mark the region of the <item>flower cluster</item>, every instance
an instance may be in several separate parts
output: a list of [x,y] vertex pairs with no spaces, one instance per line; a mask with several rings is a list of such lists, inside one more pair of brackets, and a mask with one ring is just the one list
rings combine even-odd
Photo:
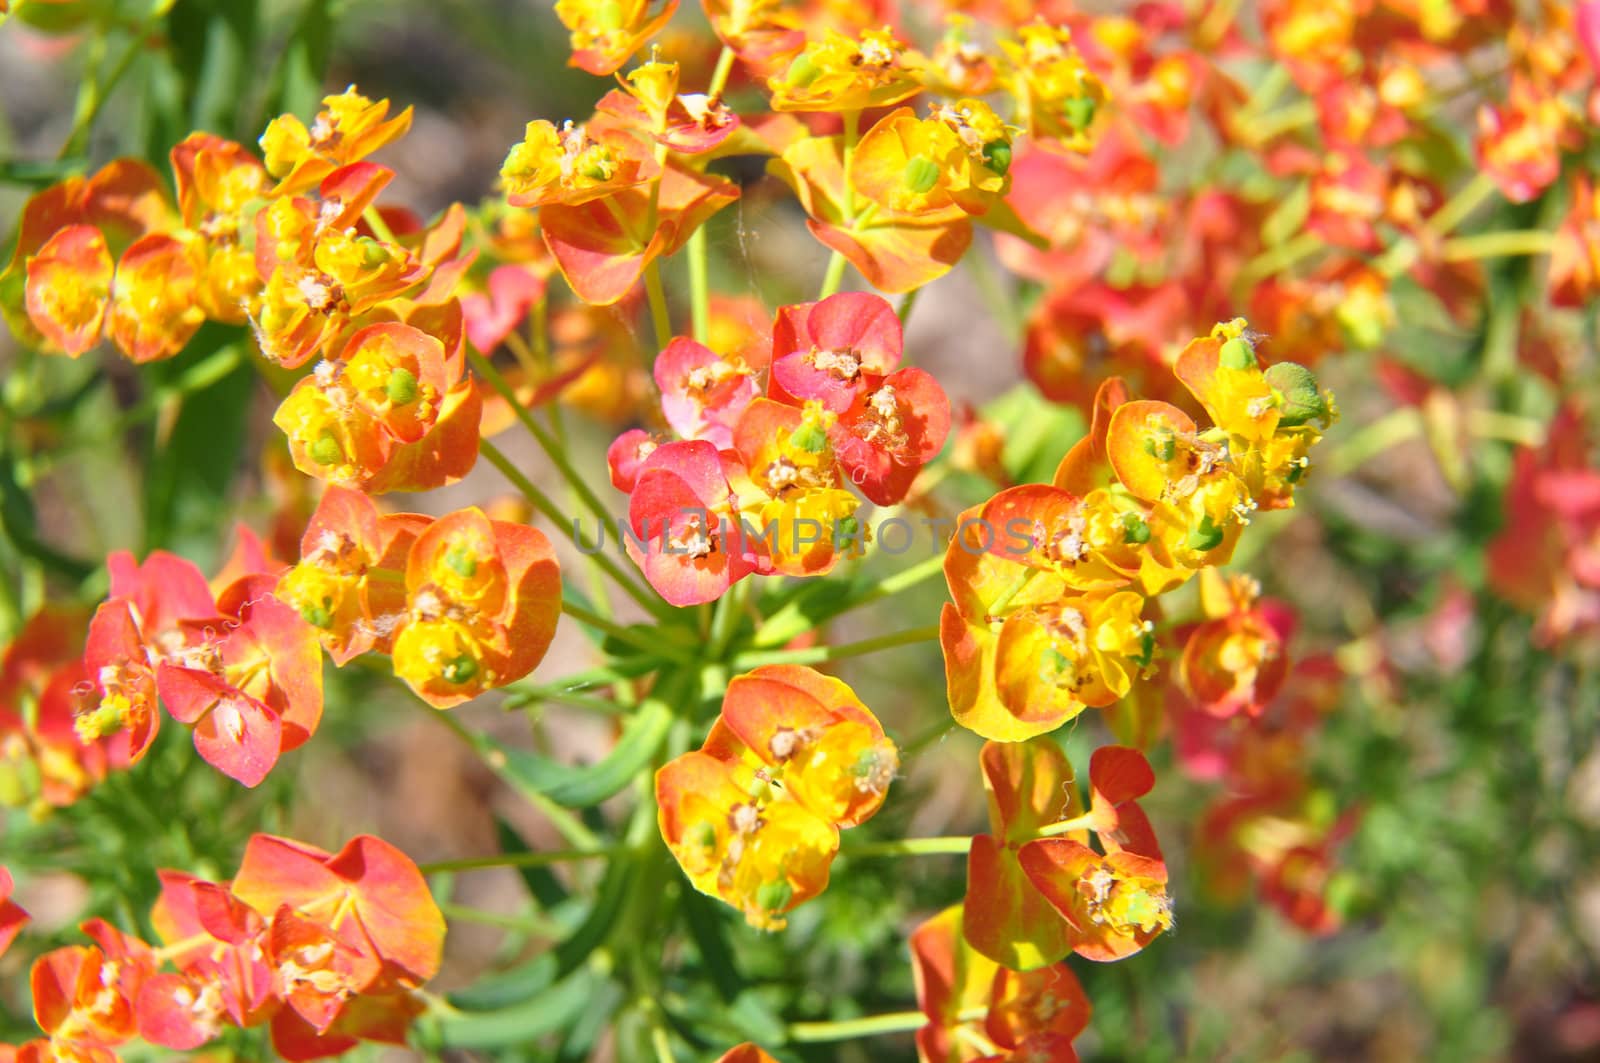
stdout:
[[127,552],[110,556],[111,592],[90,621],[78,682],[72,689],[73,730],[83,749],[104,748],[116,764],[136,764],[150,748],[160,726],[162,705],[174,721],[191,728],[196,750],[209,764],[248,787],[261,783],[283,753],[303,745],[317,729],[323,709],[321,655],[314,631],[273,594],[272,566],[253,536],[244,533],[234,559],[212,585],[192,562],[158,550],[139,565]]
[[259,834],[251,837],[235,878],[219,884],[176,872],[161,873],[161,896],[150,915],[161,944],[153,945],[95,918],[81,925],[92,944],[60,947],[36,959],[30,977],[35,1019],[46,1036],[11,1051],[16,1063],[47,1063],[52,1060],[111,1061],[118,1047],[137,1039],[171,1051],[190,1052],[216,1040],[227,1027],[269,1027],[274,1051],[285,1060],[303,1061],[341,1054],[364,1040],[403,1045],[409,1021],[423,1009],[415,991],[439,970],[445,923],[415,863],[374,836],[358,836],[335,855],[292,840]]
[[1130,400],[1119,379],[1099,389],[1092,432],[1064,457],[1053,484],[1011,487],[964,514],[944,565],[953,601],[943,607],[941,632],[952,711],[959,722],[987,738],[1012,742],[1052,730],[1090,706],[1109,706],[1129,696],[1156,651],[1154,599],[1204,569],[1226,563],[1252,511],[1292,506],[1294,491],[1309,466],[1309,452],[1335,413],[1308,369],[1287,361],[1263,368],[1243,320],[1234,320],[1188,346],[1178,360],[1175,372],[1214,423],[1203,429],[1179,407],[1154,400]]
[[474,382],[464,374],[464,330],[457,286],[472,257],[460,253],[466,214],[457,206],[429,228],[408,211],[375,206],[394,172],[364,158],[407,132],[411,111],[388,117],[388,101],[371,102],[353,89],[330,97],[310,128],[290,114],[274,120],[261,139],[264,163],[237,143],[195,132],[170,152],[178,203],[171,203],[156,172],[138,160],[115,160],[88,179],[71,178],[30,199],[13,259],[0,278],[0,310],[16,335],[32,346],[78,357],[106,338],[135,363],[172,357],[183,349],[204,321],[250,326],[261,355],[290,370],[321,358],[284,401],[274,419],[287,436],[296,467],[311,477],[375,493],[433,488],[463,477],[476,460],[482,402]]
[[720,714],[702,748],[671,760],[655,775],[661,834],[695,889],[731,904],[756,928],[782,929],[787,912],[821,892],[827,885],[830,864],[839,847],[839,829],[857,826],[879,811],[899,766],[898,753],[875,717],[845,683],[802,666],[771,665],[731,679]]
[[830,571],[841,557],[860,556],[868,537],[852,487],[880,507],[904,500],[920,470],[944,445],[950,422],[949,402],[935,378],[923,369],[901,365],[902,323],[885,299],[866,293],[840,293],[820,301],[781,308],[772,331],[769,366],[755,367],[738,355],[723,356],[688,338],[678,337],[663,350],[653,365],[664,417],[678,438],[666,441],[640,428],[620,435],[608,452],[613,485],[629,493],[629,524],[635,534],[624,543],[653,587],[672,605],[688,605],[715,600],[746,574],[819,575]]
[[380,514],[368,495],[330,486],[306,528],[298,563],[279,576],[274,593],[311,627],[337,665],[370,650],[392,656],[396,675],[433,706],[444,709],[523,677],[537,666],[552,640],[560,613],[561,587],[559,566],[548,538],[535,528],[490,518],[474,507],[437,519],[417,514]]

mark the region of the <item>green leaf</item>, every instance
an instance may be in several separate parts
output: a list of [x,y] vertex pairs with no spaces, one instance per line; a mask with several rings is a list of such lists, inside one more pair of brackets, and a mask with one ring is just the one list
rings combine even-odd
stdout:
[[324,93],[324,80],[334,33],[334,22],[331,12],[331,0],[307,0],[292,31],[274,74],[273,87],[268,97],[268,114],[259,125],[264,127],[266,119],[285,111],[308,118],[317,108]]
[[580,1021],[606,983],[595,972],[583,971],[543,992],[538,992],[516,1005],[492,1011],[466,1011],[446,1016],[438,1027],[438,1040],[441,1047],[459,1049],[489,1049],[522,1044],[551,1034]]
[[[550,867],[520,866],[518,871],[530,893],[543,909],[550,910],[569,898],[568,892]],[[531,851],[520,835],[504,820],[497,816],[495,820],[497,836],[501,852],[510,855],[526,853]]]
[[673,718],[672,710],[660,700],[651,699],[644,702],[625,725],[621,737],[608,755],[593,765],[578,767],[566,765],[532,752],[504,749],[485,736],[474,736],[474,743],[486,747],[478,750],[500,775],[517,788],[534,790],[553,801],[568,808],[582,808],[595,805],[619,792],[648,765],[664,741]]
[[[254,367],[243,361],[205,385],[189,392],[182,400],[177,417],[165,439],[154,440],[146,487],[145,549],[173,548],[189,556],[209,556],[219,548],[218,538],[245,445],[248,408],[256,386]],[[236,329],[208,324],[178,358],[159,364],[160,374],[154,388],[179,379],[239,337]]]

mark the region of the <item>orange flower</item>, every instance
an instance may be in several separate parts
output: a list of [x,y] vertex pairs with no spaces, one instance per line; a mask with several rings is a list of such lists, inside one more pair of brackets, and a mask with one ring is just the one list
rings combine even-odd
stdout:
[[648,38],[660,31],[669,21],[677,8],[678,0],[669,0],[652,16],[649,0],[556,0],[555,12],[570,34],[572,54],[569,64],[598,76],[607,76],[620,69]]
[[490,519],[474,507],[440,518],[419,535],[408,554],[405,575],[408,614],[392,645],[395,673],[434,708],[447,708],[527,675],[540,663],[552,639],[560,614],[560,570],[548,539],[535,528]]
[[922,91],[916,72],[922,60],[897,39],[889,29],[865,30],[855,39],[827,26],[820,37],[809,41],[791,61],[785,71],[767,79],[773,111],[848,112],[895,104]]
[[10,872],[4,867],[0,865],[0,955],[4,954],[29,919],[28,913],[19,906],[11,899],[14,884]]
[[695,888],[738,908],[753,927],[781,930],[785,913],[824,890],[841,829],[858,825],[878,811],[898,765],[898,754],[873,715],[844,683],[800,666],[768,666],[731,680],[721,714],[701,750],[677,757],[657,772],[656,787],[661,835]]
[[291,197],[316,186],[337,169],[359,161],[405,134],[410,128],[413,110],[409,107],[392,118],[388,118],[389,100],[372,101],[358,93],[353,85],[340,94],[324,97],[323,108],[309,129],[297,116],[286,114],[272,120],[260,139],[267,172],[279,181],[273,194]]
[[1030,882],[1075,930],[1073,951],[1090,960],[1107,961],[1120,959],[1141,950],[1163,931],[1173,926],[1172,903],[1166,892],[1167,871],[1162,861],[1121,849],[1103,857],[1079,842],[1064,838],[1043,838],[1024,845],[1019,852],[1020,863]]
[[406,615],[404,576],[407,554],[418,537],[433,521],[417,514],[380,515],[368,495],[330,485],[307,525],[301,543],[299,563],[281,576],[275,593],[316,629],[331,657],[339,665],[368,650],[390,652],[396,630]]

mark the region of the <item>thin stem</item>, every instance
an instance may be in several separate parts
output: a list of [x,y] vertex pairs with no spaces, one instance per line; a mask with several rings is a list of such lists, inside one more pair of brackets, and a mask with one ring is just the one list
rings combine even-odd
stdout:
[[[567,520],[553,500],[535,485],[488,439],[480,441],[480,453],[504,475],[528,500],[532,505],[576,545],[582,548],[575,527]],[[663,620],[672,615],[665,604],[640,588],[611,557],[600,551],[595,551],[587,555],[645,610]]]
[[903,327],[907,324],[923,287],[913,289],[904,296],[898,311],[898,316]]
[[653,260],[646,269],[644,275],[646,289],[658,351],[664,349],[670,343],[672,336],[671,322],[660,275],[659,260]]
[[692,335],[696,342],[706,344],[709,334],[709,288],[706,226],[703,222],[691,234],[686,247],[690,289]]
[[536,440],[554,465],[591,513],[602,522],[610,520],[610,515],[604,503],[566,457],[564,449],[518,400],[514,388],[488,358],[470,348],[467,353],[470,364],[510,405],[515,416]]
[[576,849],[596,853],[608,851],[597,836],[574,814],[533,787],[507,777],[503,770],[503,755],[468,728],[450,710],[435,710],[416,698],[416,704],[425,709],[454,733],[480,756],[491,769],[505,781],[512,784],[519,794],[542,813],[556,831]]
[[871,1036],[914,1031],[928,1024],[928,1016],[920,1011],[904,1011],[841,1021],[792,1023],[788,1028],[788,1041],[795,1043],[833,1042]]
[[690,665],[697,663],[689,654],[670,644],[664,637],[668,629],[657,629],[650,632],[640,632],[612,622],[570,601],[563,600],[562,611],[576,620],[602,633],[646,652],[659,655],[681,664]]
[[841,287],[847,260],[841,252],[834,250],[830,256],[819,294],[819,299],[824,299],[838,292]]
[[[846,228],[853,228],[857,219],[855,190],[850,176],[859,135],[860,111],[850,111],[843,114],[842,163],[845,180],[842,208]],[[842,253],[835,250],[829,260],[823,281],[819,298],[826,298],[838,292],[842,284],[846,260]]]
[[1460,262],[1495,257],[1526,256],[1548,254],[1553,251],[1556,239],[1554,234],[1543,230],[1515,230],[1480,234],[1447,240],[1440,247],[1440,257],[1447,262]]
[[879,841],[846,846],[843,851],[845,856],[854,857],[945,855],[964,855],[970,851],[972,836],[938,836],[933,837]]
[[419,865],[419,869],[424,876],[443,873],[505,868],[534,868],[593,859],[609,859],[621,852],[621,848],[581,848],[514,853],[506,853],[441,861]]
[[1330,475],[1338,476],[1347,474],[1398,443],[1419,436],[1424,428],[1421,413],[1415,407],[1403,406],[1362,427],[1344,439],[1341,444],[1322,460]]
[[375,204],[370,204],[365,210],[362,216],[377,238],[386,244],[397,245],[399,241],[386,222]]
[[465,922],[525,933],[548,939],[560,939],[567,930],[553,920],[500,914],[453,903],[442,903],[438,906],[446,919],[455,922]]
[[706,94],[713,100],[720,99],[732,70],[736,56],[731,48],[724,46],[721,51]]
[[1487,173],[1479,172],[1470,180],[1427,221],[1426,228],[1436,236],[1445,236],[1451,232],[1498,188],[1495,182]]
[[[113,89],[130,68],[144,47],[144,26],[133,27],[134,37],[105,77],[91,76],[80,89],[72,128],[58,155],[58,159],[65,159],[83,151],[92,126]],[[104,37],[96,38],[95,50],[90,65],[97,65],[104,48]]]
[[735,670],[743,670],[765,664],[789,663],[796,664],[812,664],[866,655],[883,650],[938,640],[939,625],[929,625],[893,634],[838,646],[820,646],[791,650],[758,651],[739,655],[734,662]]

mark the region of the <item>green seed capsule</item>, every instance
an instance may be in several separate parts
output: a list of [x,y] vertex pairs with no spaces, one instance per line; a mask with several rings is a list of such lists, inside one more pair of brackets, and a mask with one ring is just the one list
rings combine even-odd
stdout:
[[803,52],[791,62],[785,76],[785,83],[791,87],[804,88],[810,85],[822,75],[822,70],[811,58],[808,54]]
[[300,606],[299,613],[308,624],[320,629],[326,629],[332,626],[332,615],[330,609],[331,601],[325,598],[323,604],[305,603]]
[[1097,111],[1097,104],[1091,97],[1078,97],[1066,101],[1063,107],[1063,113],[1069,125],[1076,131],[1084,131],[1093,121]]
[[1222,344],[1219,354],[1219,361],[1222,367],[1237,370],[1255,368],[1258,363],[1253,347],[1249,342],[1239,338],[1233,338]]
[[441,671],[442,677],[448,682],[455,684],[464,684],[472,680],[478,673],[478,663],[470,656],[464,654],[445,664]]
[[917,155],[908,160],[903,173],[903,182],[913,193],[922,194],[929,192],[937,185],[939,177],[939,166],[927,156]]
[[342,463],[346,458],[338,438],[330,431],[324,430],[309,448],[309,455],[316,464],[323,466],[332,466]]
[[1176,451],[1176,440],[1170,429],[1161,428],[1155,431],[1146,437],[1144,444],[1144,449],[1146,453],[1160,461],[1167,462],[1174,459]]
[[1147,543],[1151,537],[1151,531],[1149,525],[1137,514],[1130,513],[1123,516],[1124,538],[1123,543],[1137,545]]
[[1315,376],[1304,366],[1291,362],[1283,362],[1271,366],[1265,373],[1266,382],[1281,396],[1280,425],[1295,426],[1314,419],[1326,421],[1329,412],[1326,398],[1320,390]]
[[391,372],[386,382],[385,389],[387,397],[392,404],[398,406],[408,405],[416,399],[418,388],[417,377],[404,367],[396,367]]
[[463,546],[457,545],[447,551],[444,559],[447,566],[458,575],[465,579],[472,579],[476,573],[477,561],[474,555]]
[[1012,160],[1012,148],[1009,142],[1002,140],[996,140],[984,145],[982,152],[984,160],[991,170],[1002,176],[1008,173]]
[[1221,545],[1225,536],[1223,530],[1214,523],[1211,517],[1208,515],[1203,517],[1199,525],[1191,531],[1186,541],[1186,545],[1192,550],[1199,552],[1208,552]]
[[756,901],[762,910],[769,912],[783,911],[793,898],[793,890],[786,880],[781,879],[763,884],[757,889]]
[[713,824],[702,820],[690,827],[685,836],[685,843],[695,848],[708,850],[715,848],[717,841],[717,833]]
[[791,443],[797,448],[807,453],[816,454],[822,452],[827,445],[827,432],[818,424],[802,424],[799,428],[795,429],[790,436]]

